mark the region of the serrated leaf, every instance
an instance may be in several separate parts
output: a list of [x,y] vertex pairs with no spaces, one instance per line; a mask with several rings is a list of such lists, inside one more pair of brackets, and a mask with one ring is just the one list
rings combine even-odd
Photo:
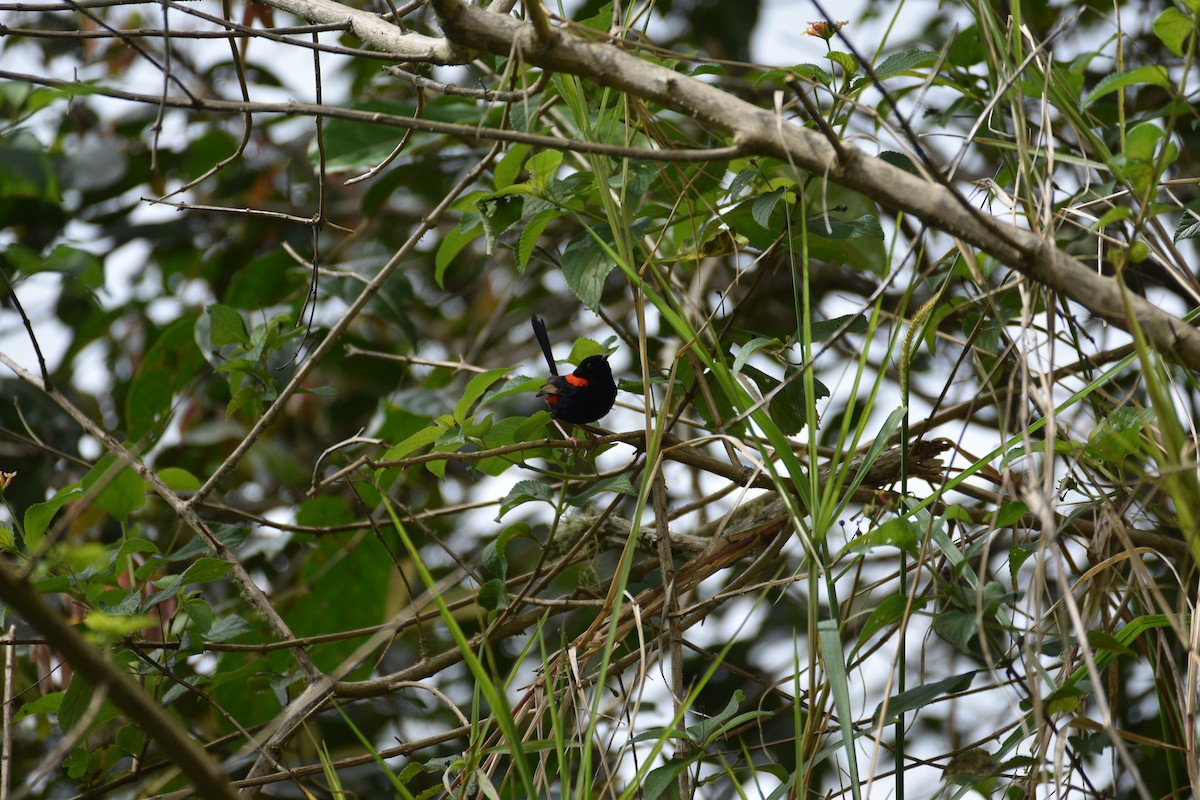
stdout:
[[922,66],[931,65],[937,62],[940,56],[937,52],[910,49],[896,53],[888,57],[876,67],[874,71],[877,78],[883,79],[907,72]]
[[1181,216],[1173,237],[1175,243],[1182,241],[1200,237],[1200,215],[1196,215],[1195,212],[1186,212]]
[[506,188],[514,184],[521,170],[530,151],[530,146],[522,143],[516,143],[511,145],[505,154],[496,164],[493,171],[493,180],[495,188],[499,190]]
[[562,273],[570,289],[585,306],[595,311],[598,307],[605,281],[616,265],[610,252],[614,244],[610,230],[606,226],[594,232],[586,230],[571,240],[564,249],[562,256]]
[[846,77],[852,77],[857,74],[859,68],[857,59],[853,55],[837,51],[832,51],[826,54],[826,58],[838,65],[842,67]]
[[554,494],[552,487],[546,483],[534,480],[523,480],[514,485],[502,501],[500,505],[500,510],[496,518],[498,522],[507,512],[524,503],[534,501],[540,501],[553,504]]
[[57,713],[60,730],[64,734],[71,732],[85,716],[88,707],[94,694],[94,687],[77,673],[75,673],[62,697]]
[[476,204],[485,234],[485,251],[487,255],[493,255],[498,238],[521,219],[524,207],[524,200],[516,195],[496,194],[477,200]]
[[566,498],[567,502],[574,507],[582,507],[587,500],[598,494],[606,492],[635,496],[637,493],[635,488],[626,476],[620,475],[593,482],[584,493]]
[[536,214],[527,222],[518,239],[516,253],[516,262],[520,273],[524,272],[528,265],[538,241],[547,225],[552,221],[562,215],[562,212],[556,209],[544,209]]

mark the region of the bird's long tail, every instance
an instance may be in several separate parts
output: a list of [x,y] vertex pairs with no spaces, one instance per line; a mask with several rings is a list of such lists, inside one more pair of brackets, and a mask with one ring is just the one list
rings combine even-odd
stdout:
[[533,330],[546,359],[551,375],[557,376],[558,372],[554,360],[547,330],[544,320],[534,315],[531,319]]

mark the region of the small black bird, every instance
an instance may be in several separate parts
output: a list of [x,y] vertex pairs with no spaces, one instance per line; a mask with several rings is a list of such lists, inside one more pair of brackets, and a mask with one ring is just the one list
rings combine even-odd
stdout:
[[606,356],[595,355],[585,358],[570,375],[559,376],[553,356],[545,323],[535,315],[532,319],[533,330],[547,361],[551,375],[538,392],[539,398],[544,396],[554,419],[580,425],[597,421],[609,412],[615,403],[617,388]]

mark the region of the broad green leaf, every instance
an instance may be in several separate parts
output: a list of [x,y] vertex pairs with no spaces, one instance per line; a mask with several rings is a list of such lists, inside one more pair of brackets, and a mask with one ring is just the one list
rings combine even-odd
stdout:
[[530,145],[519,143],[515,143],[509,147],[504,156],[497,162],[493,171],[493,182],[496,190],[504,189],[514,184],[525,163],[530,151]]
[[518,271],[523,273],[527,267],[537,244],[546,226],[552,221],[562,215],[562,211],[551,208],[540,211],[533,216],[525,226],[519,237],[516,250],[516,260]]
[[546,483],[534,480],[522,480],[513,486],[501,502],[499,512],[496,517],[496,521],[500,520],[507,512],[524,503],[532,501],[540,501],[553,504],[554,500],[554,493],[552,487]]
[[1195,34],[1196,28],[1194,21],[1177,8],[1169,7],[1159,14],[1153,24],[1154,33],[1176,57],[1182,57],[1184,53],[1184,44],[1187,38]]
[[71,732],[84,719],[88,707],[94,694],[94,687],[79,675],[75,673],[62,697],[61,703],[58,709],[58,720],[60,731],[64,734]]
[[525,203],[519,196],[498,194],[479,199],[476,204],[485,234],[485,252],[489,255],[493,255],[498,238],[521,219]]
[[784,198],[788,191],[788,187],[780,187],[767,193],[760,195],[753,201],[751,214],[754,220],[763,228],[770,229],[770,221],[771,215],[779,201]]
[[460,423],[465,421],[470,410],[477,400],[482,397],[489,387],[510,372],[511,368],[503,367],[486,371],[477,375],[471,379],[457,403],[453,413],[454,419]]
[[480,588],[476,596],[476,602],[486,611],[490,612],[497,611],[507,606],[509,597],[503,579],[493,578],[486,581]]
[[85,491],[95,491],[94,502],[118,520],[126,520],[131,513],[145,505],[147,488],[145,481],[130,468],[123,465],[113,454],[105,454],[83,478],[82,484]]
[[472,215],[472,224],[465,226],[461,223],[446,234],[439,244],[435,257],[435,280],[439,288],[444,288],[444,278],[446,270],[450,264],[462,249],[476,239],[483,226],[477,215]]
[[61,490],[53,497],[45,502],[32,505],[26,510],[23,520],[23,527],[24,543],[26,550],[32,553],[39,548],[51,520],[61,507],[67,503],[79,498],[83,495],[83,489],[76,485],[72,485]]
[[199,315],[185,315],[164,329],[147,351],[131,381],[125,404],[125,421],[130,441],[138,439],[156,425],[170,410],[174,394],[182,389],[199,374],[205,362],[195,338],[195,330]]
[[205,312],[210,321],[210,333],[211,343],[218,347],[229,345],[248,345],[252,342],[244,321],[240,313],[231,307],[219,304],[212,304],[207,307]]
[[185,570],[181,579],[181,584],[208,583],[222,578],[232,570],[233,565],[229,562],[220,559],[204,557],[199,559]]
[[594,310],[598,308],[605,281],[616,265],[610,252],[614,243],[611,232],[606,225],[594,232],[586,231],[578,235],[567,244],[562,255],[562,273],[570,289],[585,306]]
[[880,80],[913,70],[919,67],[931,65],[937,62],[940,55],[936,52],[911,49],[899,52],[889,56],[874,69],[876,77]]

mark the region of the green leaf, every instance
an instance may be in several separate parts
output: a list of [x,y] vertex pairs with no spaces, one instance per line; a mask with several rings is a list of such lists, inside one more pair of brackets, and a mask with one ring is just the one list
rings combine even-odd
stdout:
[[678,797],[678,777],[681,772],[690,767],[695,759],[687,759],[671,758],[665,765],[652,769],[645,777],[640,793],[644,800],[671,800]]
[[145,505],[147,488],[145,481],[130,468],[121,464],[113,454],[105,454],[83,478],[82,484],[85,491],[96,491],[94,502],[118,520],[126,520],[131,513]]
[[566,245],[562,257],[562,273],[570,289],[587,308],[597,310],[605,281],[616,265],[610,253],[615,243],[609,227],[604,226],[594,232],[585,231],[574,238]]
[[549,484],[534,480],[523,480],[514,485],[502,501],[496,518],[497,522],[509,511],[525,502],[538,501],[554,504],[554,493],[552,488]]
[[937,614],[933,621],[933,628],[936,633],[958,649],[962,653],[971,655],[971,644],[978,631],[978,619],[975,613],[954,609],[950,609]]
[[511,145],[503,157],[497,162],[493,171],[493,179],[494,185],[497,190],[505,189],[515,183],[519,174],[530,151],[530,145],[517,143]]
[[873,716],[876,723],[886,725],[895,722],[902,714],[925,707],[940,696],[964,691],[970,687],[976,674],[975,670],[924,685],[892,696],[886,704],[887,719],[881,719],[886,706],[881,702]]
[[492,541],[485,545],[482,558],[484,568],[492,575],[502,580],[506,578],[508,564],[506,554],[507,543],[516,536],[527,536],[530,532],[529,526],[525,523],[517,523],[507,527]]
[[582,507],[587,500],[601,493],[609,492],[631,496],[636,496],[637,492],[635,488],[626,476],[618,475],[596,481],[589,486],[587,490],[580,494],[568,497],[566,502],[575,507]]
[[741,347],[733,363],[731,370],[733,375],[737,375],[748,360],[755,352],[768,346],[778,347],[782,344],[778,338],[756,337]]
[[446,429],[435,425],[418,431],[388,450],[381,460],[386,461],[401,460],[418,449],[434,443],[442,436]]
[[1081,108],[1085,109],[1107,94],[1132,86],[1141,85],[1151,85],[1163,88],[1170,88],[1171,84],[1168,72],[1165,66],[1159,65],[1148,65],[1126,72],[1120,72],[1109,74],[1099,81],[1095,87],[1084,94],[1081,100]]
[[1027,505],[1020,501],[1014,501],[1001,506],[998,510],[994,527],[996,529],[1008,527],[1015,523],[1029,512]]
[[1187,38],[1195,33],[1195,25],[1192,19],[1176,7],[1169,7],[1159,14],[1153,24],[1154,33],[1171,52],[1177,57],[1182,57],[1184,53],[1184,44]]
[[513,195],[497,194],[478,199],[476,204],[485,234],[485,251],[487,255],[493,255],[498,238],[522,218],[524,203],[523,198]]
[[882,241],[886,238],[877,217],[870,215],[864,215],[854,220],[840,220],[831,216],[823,215],[813,215],[807,219],[806,223],[808,232],[819,237],[835,240],[845,240],[866,237]]
[[94,687],[77,673],[75,673],[62,697],[58,710],[58,721],[60,730],[64,734],[71,732],[86,715],[87,709],[94,694]]
[[486,391],[490,386],[510,372],[511,368],[503,367],[486,371],[477,375],[471,379],[457,403],[453,413],[454,419],[461,423],[466,421],[468,413],[474,404]]
[[50,522],[59,509],[65,504],[81,497],[84,490],[77,485],[73,485],[60,490],[55,496],[44,502],[32,505],[26,510],[23,520],[23,532],[25,549],[31,553],[37,550],[40,546]]
[[1142,452],[1147,445],[1143,432],[1147,427],[1152,425],[1155,419],[1154,409],[1125,406],[1116,411],[1093,430],[1088,439],[1085,454],[1094,460],[1116,465],[1121,463],[1131,455]]
[[[228,548],[235,549],[243,544],[249,537],[251,529],[247,527],[225,523],[211,523],[210,528],[211,532],[215,538]],[[206,540],[200,536],[195,536],[192,540],[175,552],[168,555],[168,560],[173,562],[190,561],[199,556],[209,555],[211,550]]]
[[122,615],[110,614],[96,610],[88,611],[84,618],[84,625],[90,631],[98,635],[102,640],[113,641],[129,636],[145,629],[155,627],[158,623],[156,618],[146,615]]
[[191,598],[181,602],[181,609],[188,616],[189,628],[204,636],[211,628],[215,619],[215,613],[209,604],[200,598]]
[[[895,594],[889,594],[873,609],[860,631],[857,643],[859,647],[866,643],[875,633],[884,628],[899,622],[910,607],[909,598],[903,595]],[[914,612],[924,607],[928,601],[926,597],[912,598],[911,608]]]
[[849,314],[828,320],[815,321],[810,324],[811,337],[813,342],[825,341],[831,338],[845,326],[843,333],[865,333],[869,327],[869,320],[865,314]]
[[552,221],[562,215],[562,212],[556,209],[544,209],[533,216],[525,226],[519,237],[516,250],[516,261],[519,272],[523,273],[528,265],[538,241],[547,225]]
[[130,441],[139,439],[159,422],[170,410],[174,393],[182,389],[200,373],[205,360],[195,341],[195,331],[199,315],[187,315],[168,326],[148,349],[131,382],[125,405],[125,422]]
[[1193,212],[1182,214],[1173,237],[1175,243],[1182,241],[1200,237],[1200,217]]
[[847,549],[853,552],[864,553],[879,546],[892,546],[915,556],[919,550],[920,536],[915,524],[909,518],[893,518],[884,523],[866,534],[856,537],[847,544]]
[[937,62],[940,56],[937,52],[911,49],[895,53],[876,66],[874,71],[877,78],[883,79],[907,72],[922,66],[932,65]]
[[853,55],[837,51],[830,51],[825,57],[842,68],[846,77],[851,78],[857,74],[859,67],[857,59]]
[[199,559],[187,568],[181,577],[181,584],[208,583],[222,578],[232,570],[233,565],[229,562],[220,559],[204,557]]
[[526,164],[531,176],[531,182],[538,191],[545,192],[551,184],[557,177],[558,172],[563,160],[562,152],[555,150],[543,150],[532,156]]
[[477,238],[483,227],[477,215],[472,215],[471,224],[467,225],[465,219],[445,236],[439,244],[435,257],[435,280],[439,288],[444,288],[444,278],[446,270],[450,264],[462,249]]
[[492,612],[501,610],[507,606],[509,597],[503,580],[496,577],[485,582],[480,588],[475,600],[485,611]]
[[781,187],[774,190],[758,196],[754,199],[751,211],[753,219],[764,228],[769,229],[771,215],[779,201],[788,193],[788,187]]
[[158,477],[173,491],[195,491],[202,487],[201,481],[188,470],[178,467],[167,467],[157,472]]
[[240,313],[231,307],[219,304],[212,304],[207,307],[205,312],[210,321],[210,339],[212,344],[218,347],[229,345],[250,345],[251,340],[243,319]]

